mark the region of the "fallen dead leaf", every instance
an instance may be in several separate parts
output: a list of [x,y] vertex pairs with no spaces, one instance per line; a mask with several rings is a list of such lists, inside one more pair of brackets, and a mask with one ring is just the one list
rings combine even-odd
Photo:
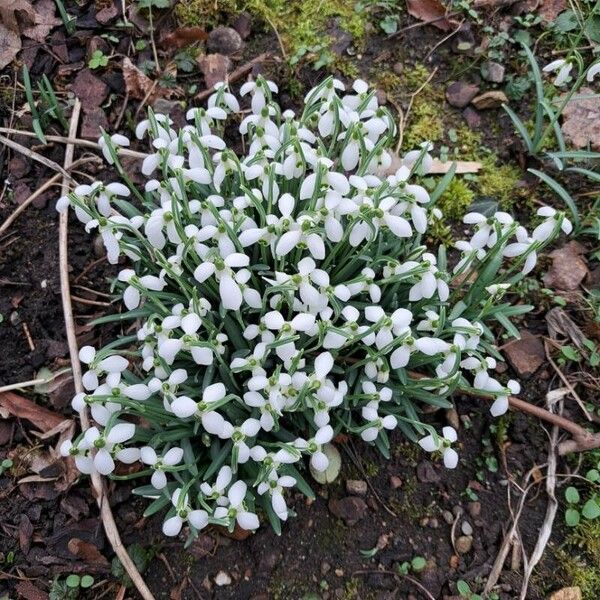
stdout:
[[445,174],[450,170],[453,164],[456,165],[456,174],[461,174],[478,173],[482,166],[481,162],[471,161],[451,161],[443,162],[438,159],[433,159],[432,165],[429,174]]
[[56,5],[54,0],[38,0],[34,6],[34,23],[29,26],[25,26],[21,28],[21,33],[27,37],[41,43],[45,42],[52,28],[62,24],[61,20],[55,16]]
[[458,25],[458,22],[446,16],[447,9],[440,0],[406,0],[408,13],[415,18],[425,23],[429,23],[433,26],[443,31],[449,31]]
[[130,59],[126,57],[123,61],[122,66],[122,70],[127,92],[131,99],[144,100],[151,105],[157,98],[162,97],[169,98],[178,95],[177,89],[166,89],[158,86],[158,81],[153,80],[145,74],[132,63]]
[[201,56],[197,59],[200,69],[204,75],[206,87],[211,90],[215,84],[221,81],[225,81],[228,73],[231,67],[231,60],[227,57],[221,54],[210,54]]
[[11,416],[27,420],[34,424],[37,428],[43,432],[47,432],[52,429],[63,423],[65,418],[13,392],[4,392],[0,394],[0,408],[8,412]]
[[69,539],[67,547],[70,552],[79,559],[88,564],[108,566],[108,560],[104,557],[96,546],[91,543],[76,537]]
[[180,48],[191,45],[196,42],[206,40],[209,36],[202,27],[180,27],[171,32],[163,37],[160,43],[165,49]]
[[21,580],[16,586],[16,592],[18,593],[19,597],[25,600],[48,600],[49,595],[45,592],[36,587],[31,581],[27,580]]
[[586,148],[590,145],[592,150],[600,151],[600,97],[594,95],[594,91],[587,87],[581,87],[577,95],[584,98],[570,100],[564,108],[563,115],[562,131],[566,140],[577,148]]
[[560,13],[564,11],[566,7],[566,0],[541,0],[537,8],[537,12],[545,24],[549,24],[554,22]]

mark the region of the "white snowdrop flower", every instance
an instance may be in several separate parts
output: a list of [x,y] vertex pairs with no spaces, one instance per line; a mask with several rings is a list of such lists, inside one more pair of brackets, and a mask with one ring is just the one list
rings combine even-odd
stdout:
[[491,296],[502,297],[505,293],[510,287],[510,284],[504,283],[506,284],[493,284],[485,287],[486,290]]
[[140,287],[142,290],[157,291],[162,291],[166,285],[164,279],[151,275],[147,275],[138,277],[133,269],[125,269],[119,272],[118,280],[129,284],[123,294],[123,301],[126,307],[130,310],[136,309],[140,305],[141,297]]
[[362,269],[360,276],[356,282],[347,283],[347,288],[349,289],[352,296],[365,292],[368,292],[372,302],[376,303],[380,301],[381,297],[381,291],[380,287],[376,282],[376,274],[374,270],[368,267]]
[[223,82],[218,82],[213,86],[217,93],[212,94],[209,96],[207,104],[209,109],[215,107],[219,107],[225,109],[230,112],[237,113],[240,111],[239,103],[236,97],[228,89],[227,85]]
[[204,416],[210,412],[214,412],[214,405],[224,399],[227,394],[227,390],[223,384],[219,382],[210,385],[205,388],[202,394],[202,401],[199,403],[186,396],[179,396],[172,401],[170,407],[173,413],[180,418],[186,418],[197,414],[201,414],[203,418],[203,426],[204,424]]
[[233,475],[232,469],[229,465],[225,465],[220,468],[214,484],[212,485],[205,481],[200,485],[200,489],[207,499],[214,500],[219,506],[226,506],[229,504],[229,500],[226,494],[226,490],[231,482]]
[[359,325],[360,313],[356,307],[349,305],[342,309],[341,314],[345,322],[343,325],[336,325],[335,329],[328,329],[323,341],[323,348],[328,349],[335,349],[343,347],[347,342],[359,337],[366,346],[370,346],[375,343],[375,332],[367,333],[370,328],[366,325]]
[[306,440],[298,437],[294,442],[294,447],[302,451],[307,453],[311,456],[310,463],[315,470],[321,472],[325,471],[329,465],[329,460],[326,455],[322,450],[323,445],[329,443],[333,438],[333,428],[329,425],[325,425],[317,430],[313,438]]
[[361,413],[362,417],[367,421],[369,426],[362,431],[360,435],[363,440],[369,442],[375,441],[382,429],[394,430],[397,425],[397,418],[393,415],[387,415],[381,418],[378,412],[380,402],[373,400],[363,407]]
[[422,154],[423,150],[425,150],[421,163],[421,171],[425,174],[429,173],[433,164],[433,159],[430,153],[433,149],[433,144],[430,142],[424,142],[420,145],[422,150],[416,150],[410,151],[404,156],[402,161],[403,165],[411,169],[412,169],[415,164]]
[[118,147],[130,147],[130,140],[126,136],[119,134],[112,134],[107,142],[106,135],[101,135],[98,140],[98,144],[106,161],[110,164],[114,164],[113,156],[110,150],[109,143],[113,146],[115,152],[118,152]]
[[93,454],[93,467],[99,473],[103,475],[108,475],[115,469],[114,456],[114,450],[116,446],[125,442],[134,436],[135,432],[135,425],[130,423],[118,423],[113,425],[109,431],[101,433],[96,427],[91,427],[84,432],[84,439],[87,447],[95,449],[95,454]]
[[153,473],[151,479],[151,484],[157,489],[162,489],[166,487],[167,483],[167,477],[164,470],[172,467],[180,463],[183,458],[184,453],[182,449],[178,447],[174,447],[170,449],[161,457],[159,457],[153,447],[145,446],[140,449],[140,456],[143,463],[153,467]]
[[186,119],[189,121],[194,121],[198,128],[199,133],[203,136],[212,134],[212,127],[214,127],[217,121],[222,121],[227,119],[227,112],[220,107],[214,106],[206,109],[196,107],[190,108],[186,113]]
[[588,82],[592,82],[595,78],[600,72],[600,62],[596,62],[596,63],[589,67],[588,72],[587,70],[586,78]]
[[496,397],[490,408],[490,413],[494,416],[500,416],[508,411],[509,403],[508,395],[512,394],[518,394],[520,391],[520,384],[514,380],[509,380],[506,387],[504,389],[496,380],[489,378],[482,388],[484,390],[499,393]]
[[270,494],[272,507],[276,515],[283,521],[287,520],[288,516],[288,508],[283,493],[284,489],[292,487],[296,484],[296,479],[288,475],[278,476],[275,470],[271,470],[267,480],[260,483],[257,488],[258,494],[262,495],[266,493]]
[[365,309],[365,318],[369,321],[377,324],[377,332],[375,340],[376,347],[381,350],[393,342],[394,338],[410,332],[409,326],[412,320],[413,316],[409,310],[402,308],[397,309],[389,316],[386,315],[384,310],[379,306],[367,306]]
[[383,402],[389,402],[392,398],[393,393],[391,388],[387,387],[381,387],[378,389],[373,382],[369,381],[362,382],[362,387],[363,393],[371,397],[370,401]]
[[192,510],[189,502],[187,493],[183,493],[182,488],[177,488],[173,493],[171,499],[172,503],[176,510],[176,514],[165,521],[163,524],[162,530],[165,535],[170,537],[177,536],[180,532],[185,522],[187,522],[197,530],[201,530],[208,525],[209,519],[208,513],[204,510]]
[[224,421],[221,431],[216,434],[223,439],[231,439],[234,447],[234,452],[237,452],[237,463],[242,464],[246,463],[250,457],[250,448],[246,442],[246,439],[255,437],[261,429],[260,421],[253,418],[248,418],[238,427],[232,426],[230,422]]
[[535,228],[531,235],[532,239],[542,242],[547,241],[551,236],[558,223],[560,222],[560,229],[567,235],[571,233],[573,228],[571,222],[563,214],[548,206],[545,206],[538,209],[537,215],[546,218],[543,222]]
[[271,93],[277,93],[278,91],[277,85],[259,76],[256,81],[249,81],[242,85],[240,89],[240,95],[244,96],[250,93],[252,97],[251,104],[252,112],[255,114],[260,114],[266,103]]
[[471,243],[464,240],[455,241],[454,247],[461,252],[461,258],[455,266],[452,272],[456,273],[461,272],[475,261],[480,261],[486,256],[486,252],[484,248],[474,248]]
[[412,286],[409,292],[409,300],[413,302],[425,299],[431,299],[436,292],[442,302],[446,301],[449,296],[449,288],[442,274],[437,268],[436,264],[437,260],[432,254],[424,253],[422,265],[428,269],[425,272],[417,275],[418,282]]
[[445,467],[449,469],[455,468],[458,463],[458,454],[450,445],[458,440],[456,430],[450,426],[445,426],[442,430],[442,437],[436,436],[430,434],[418,441],[419,445],[427,452],[434,452],[441,451]]
[[537,253],[535,249],[538,242],[528,235],[528,233],[524,227],[519,226],[515,234],[517,241],[506,246],[503,252],[503,256],[510,257],[517,257],[527,253],[527,255],[521,272],[525,275],[532,271],[537,262]]
[[434,332],[438,329],[440,322],[440,317],[438,313],[432,310],[426,310],[425,313],[425,318],[418,322],[417,327],[416,326],[417,331],[427,331]]
[[246,509],[245,498],[247,494],[247,485],[243,480],[239,480],[232,484],[227,493],[227,497],[229,501],[228,507],[219,506],[215,509],[214,514],[215,519],[227,519],[232,523],[235,521],[241,529],[253,531],[259,527],[259,520],[256,514]]
[[556,72],[557,74],[554,80],[554,85],[561,88],[567,81],[569,79],[570,73],[573,67],[573,63],[565,59],[556,59],[548,64],[543,68],[543,72],[549,73],[552,72]]
[[129,361],[120,355],[110,355],[103,358],[97,356],[96,350],[91,346],[83,346],[79,352],[79,357],[80,361],[88,366],[89,370],[82,376],[82,383],[87,390],[95,390],[99,384],[98,377],[106,373],[120,373],[127,368]]
[[[279,332],[279,339],[291,338],[298,332],[306,333],[312,329],[315,323],[315,315],[308,313],[299,313],[295,315],[291,321],[286,321],[283,316],[279,311],[270,311],[264,315],[263,322],[268,329]],[[278,357],[284,361],[290,360],[296,350],[293,340],[276,346],[275,351]]]
[[90,475],[95,471],[93,459],[88,445],[83,438],[76,446],[71,440],[65,440],[61,445],[59,449],[61,456],[66,457],[73,457],[77,468],[82,474]]

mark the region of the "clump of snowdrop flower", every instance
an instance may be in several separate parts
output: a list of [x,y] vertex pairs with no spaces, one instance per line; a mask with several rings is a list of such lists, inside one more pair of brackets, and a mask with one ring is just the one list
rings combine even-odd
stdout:
[[226,85],[218,84],[206,107],[190,109],[187,126],[176,130],[168,116],[151,112],[137,127],[137,137],[148,141],[148,153],[140,168],[147,181],[141,189],[131,182],[121,165],[118,150],[130,143],[124,136],[101,136],[101,150],[123,181],[79,186],[57,203],[59,211],[71,207],[88,230],[99,230],[111,264],[123,264],[116,281],[125,309],[116,319],[133,322],[136,335],[124,337],[101,349],[82,347],[85,392],[73,398],[75,411],[90,409],[95,425],[61,448],[83,471],[147,480],[135,492],[152,500],[148,514],[165,509],[164,534],[175,536],[185,527],[192,539],[208,523],[254,530],[264,514],[277,531],[291,513],[288,503],[291,488],[312,494],[303,474],[306,460],[316,472],[329,467],[327,447],[339,432],[354,434],[389,455],[391,431],[397,429],[430,452],[440,452],[449,469],[458,464],[457,432],[446,426],[440,435],[421,419],[423,407],[450,407],[448,397],[457,390],[488,395],[493,415],[507,411],[509,395],[518,389],[516,382],[501,383],[491,374],[499,356],[493,345],[492,327],[512,328],[508,319],[529,309],[503,301],[510,287],[534,267],[537,254],[561,231],[571,231],[565,215],[546,207],[538,211],[540,224],[530,234],[507,213],[465,215],[464,224],[472,231],[467,240],[457,240],[451,267],[444,248],[427,248],[427,224],[442,217],[435,204],[450,179],[425,178],[432,162],[430,143],[408,153],[397,170],[390,173],[395,122],[364,81],[356,81],[347,92],[342,82],[329,78],[308,93],[298,115],[276,103],[277,85],[260,77],[242,87],[240,102]]

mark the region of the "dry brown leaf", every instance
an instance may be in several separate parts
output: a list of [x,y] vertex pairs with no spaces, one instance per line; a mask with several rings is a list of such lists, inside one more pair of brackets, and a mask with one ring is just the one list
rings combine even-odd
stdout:
[[160,42],[165,49],[178,49],[192,44],[196,42],[206,40],[209,36],[202,27],[180,27],[166,35]]
[[132,63],[130,59],[126,57],[123,61],[122,70],[127,92],[131,98],[139,100],[144,100],[151,105],[157,98],[169,98],[178,95],[178,90],[159,87],[158,81],[154,81],[146,75]]
[[566,0],[542,0],[537,8],[537,12],[541,18],[543,22],[547,24],[552,23],[556,20],[557,16],[566,9]]
[[209,54],[199,57],[197,60],[205,79],[206,88],[212,89],[215,84],[222,81],[225,81],[228,73],[231,67],[231,62],[229,58],[221,54]]
[[41,43],[45,42],[48,35],[53,27],[60,25],[63,22],[55,16],[56,5],[54,0],[38,0],[34,6],[34,24],[29,26],[22,26],[21,33],[27,37]]
[[21,42],[19,34],[10,29],[4,24],[0,22],[0,70],[2,69],[11,63],[21,49]]
[[415,18],[425,23],[429,23],[433,26],[443,31],[449,31],[459,24],[450,18],[446,17],[447,10],[440,0],[406,0],[408,13]]
[[41,406],[13,392],[4,392],[0,394],[0,408],[5,410],[12,416],[30,421],[42,432],[47,432],[56,427],[64,421],[64,417]]
[[551,252],[549,255],[552,260],[552,264],[550,268],[543,278],[544,285],[549,288],[554,290],[571,291],[578,289],[580,285],[588,274],[588,269],[587,264],[583,257],[585,250],[578,242],[572,241],[564,246]]
[[76,537],[69,539],[67,547],[70,553],[71,553],[79,559],[88,564],[108,566],[108,560],[104,557],[96,546],[91,543]]

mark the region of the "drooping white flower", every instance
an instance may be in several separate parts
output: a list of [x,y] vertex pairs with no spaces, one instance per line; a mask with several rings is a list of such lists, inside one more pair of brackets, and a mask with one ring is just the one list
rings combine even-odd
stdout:
[[442,451],[444,464],[446,468],[451,469],[455,468],[458,463],[458,454],[451,446],[457,439],[457,434],[455,429],[450,426],[445,426],[442,430],[442,437],[436,435],[430,434],[419,440],[419,444],[425,451],[430,452]]

